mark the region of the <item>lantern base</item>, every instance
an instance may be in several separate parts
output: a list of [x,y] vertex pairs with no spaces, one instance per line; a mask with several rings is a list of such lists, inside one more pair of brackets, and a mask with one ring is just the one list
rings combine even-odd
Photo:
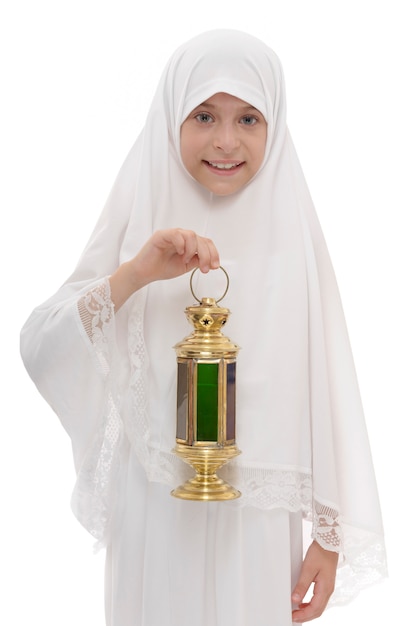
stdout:
[[241,493],[228,483],[217,476],[216,471],[230,460],[242,452],[235,446],[230,446],[222,448],[208,448],[189,446],[178,443],[173,452],[194,468],[196,472],[195,476],[187,481],[182,485],[172,491],[171,495],[175,497],[188,500],[209,501],[218,501],[235,499],[240,497]]

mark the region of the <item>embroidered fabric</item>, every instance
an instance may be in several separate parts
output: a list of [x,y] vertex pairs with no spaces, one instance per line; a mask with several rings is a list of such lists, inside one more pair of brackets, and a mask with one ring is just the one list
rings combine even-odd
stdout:
[[75,515],[80,522],[98,542],[97,549],[105,546],[113,507],[113,497],[116,484],[115,480],[119,469],[119,458],[118,451],[123,431],[123,425],[116,405],[110,394],[104,407],[102,427],[95,439],[78,474],[76,484],[72,496],[71,505]]
[[334,592],[328,603],[329,607],[343,605],[352,600],[363,589],[382,580],[387,574],[387,568],[385,550],[382,536],[378,536],[371,532],[367,533],[362,529],[358,529],[347,523],[343,523],[344,535],[344,552],[339,564]]
[[120,397],[111,375],[112,356],[110,346],[113,338],[114,324],[114,306],[112,302],[109,281],[105,280],[82,296],[77,302],[78,312],[85,331],[93,346],[99,367],[106,381],[101,427],[92,444],[78,475],[72,498],[72,507],[75,514],[84,527],[97,539],[99,548],[104,544],[112,513],[113,497],[119,465],[119,448],[123,434],[123,424],[119,409]]
[[105,375],[109,374],[110,368],[109,337],[110,326],[114,315],[114,306],[111,297],[109,281],[105,280],[81,297],[77,303],[79,315],[84,328],[87,335],[94,347],[100,365],[102,370]]
[[340,523],[338,511],[328,506],[323,505],[316,501],[315,500],[313,508],[312,521],[313,522],[312,535],[318,542],[323,547],[328,550],[339,551],[342,549],[343,542],[342,531]]
[[231,464],[220,470],[219,475],[239,489],[242,495],[236,502],[241,506],[254,506],[258,508],[268,510],[273,508],[282,507],[293,512],[302,510],[306,513],[311,510],[312,494],[312,482],[310,470],[303,471],[297,468],[279,467],[269,468],[247,467]]
[[148,359],[145,347],[143,324],[143,319],[140,313],[140,307],[136,305],[133,309],[129,318],[128,327],[128,348],[130,363],[130,367],[129,396],[131,404],[127,412],[126,419],[126,425],[130,440],[135,451],[146,468],[149,455],[148,450],[148,443],[150,434],[148,424],[147,388],[146,373],[148,369]]

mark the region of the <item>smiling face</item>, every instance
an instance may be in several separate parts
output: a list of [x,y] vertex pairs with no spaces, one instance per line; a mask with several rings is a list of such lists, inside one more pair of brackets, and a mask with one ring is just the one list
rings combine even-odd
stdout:
[[210,191],[217,195],[229,195],[241,189],[258,171],[263,161],[267,136],[267,122],[261,113],[251,105],[236,97],[226,93],[217,93],[194,109],[182,124],[180,139],[181,156],[185,167],[192,177]]

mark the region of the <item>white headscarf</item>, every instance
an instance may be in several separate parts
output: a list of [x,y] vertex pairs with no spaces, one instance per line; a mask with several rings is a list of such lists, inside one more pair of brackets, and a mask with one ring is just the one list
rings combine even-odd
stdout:
[[[231,283],[223,304],[232,311],[225,333],[242,348],[237,361],[237,444],[243,453],[223,472],[244,494],[234,505],[301,510],[314,521],[314,535],[325,547],[344,551],[346,567],[341,570],[343,597],[384,574],[384,550],[379,503],[360,397],[337,286],[328,253],[308,190],[286,124],[285,90],[280,63],[274,52],[254,37],[233,30],[215,30],[198,36],[177,49],[164,70],[143,129],[121,169],[100,220],[72,277],[41,310],[56,310],[97,286],[123,262],[133,258],[155,229],[181,227],[213,239]],[[122,438],[127,435],[150,479],[177,486],[188,468],[170,452],[175,444],[176,367],[173,346],[190,332],[183,310],[194,301],[189,288],[189,275],[152,284],[135,294],[114,317],[107,307],[98,327],[106,339],[94,344],[105,367],[103,382],[91,383],[103,419],[101,432],[90,445],[93,427],[77,444],[77,432],[72,434],[79,477],[74,499],[76,514],[93,533],[103,536],[111,503],[112,472],[116,475]],[[196,106],[218,92],[225,92],[244,100],[260,110],[269,125],[264,162],[252,181],[230,196],[216,196],[191,178],[180,159],[180,130],[182,122]],[[209,276],[198,275],[195,293],[216,298],[224,291],[223,272],[211,272]],[[54,384],[43,383],[54,396],[50,401],[70,432],[67,403],[53,390]],[[97,509],[103,529],[96,527]],[[36,366],[26,365],[34,378]],[[104,410],[100,398],[107,397]]]

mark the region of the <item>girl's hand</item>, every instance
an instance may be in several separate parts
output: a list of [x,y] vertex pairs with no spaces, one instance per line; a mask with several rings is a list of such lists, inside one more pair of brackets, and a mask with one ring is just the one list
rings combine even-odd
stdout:
[[218,251],[210,239],[199,236],[194,231],[177,228],[156,231],[133,259],[121,265],[109,279],[113,303],[116,312],[133,293],[148,284],[155,281],[177,277],[197,267],[205,274],[212,269],[217,269],[220,263]]
[[[292,593],[292,603],[298,607],[292,613],[292,618],[293,622],[300,623],[312,620],[320,616],[326,608],[328,601],[334,590],[337,566],[339,557],[338,553],[323,549],[316,541],[313,541],[306,554],[303,564],[299,580]],[[313,583],[313,596],[309,602],[304,603],[303,599],[312,583]]]
[[157,230],[131,262],[134,271],[137,275],[139,283],[143,286],[144,282],[148,283],[155,281],[177,277],[197,267],[206,274],[210,269],[217,269],[219,265],[219,257],[216,247],[210,239],[199,236],[194,231],[178,229]]

